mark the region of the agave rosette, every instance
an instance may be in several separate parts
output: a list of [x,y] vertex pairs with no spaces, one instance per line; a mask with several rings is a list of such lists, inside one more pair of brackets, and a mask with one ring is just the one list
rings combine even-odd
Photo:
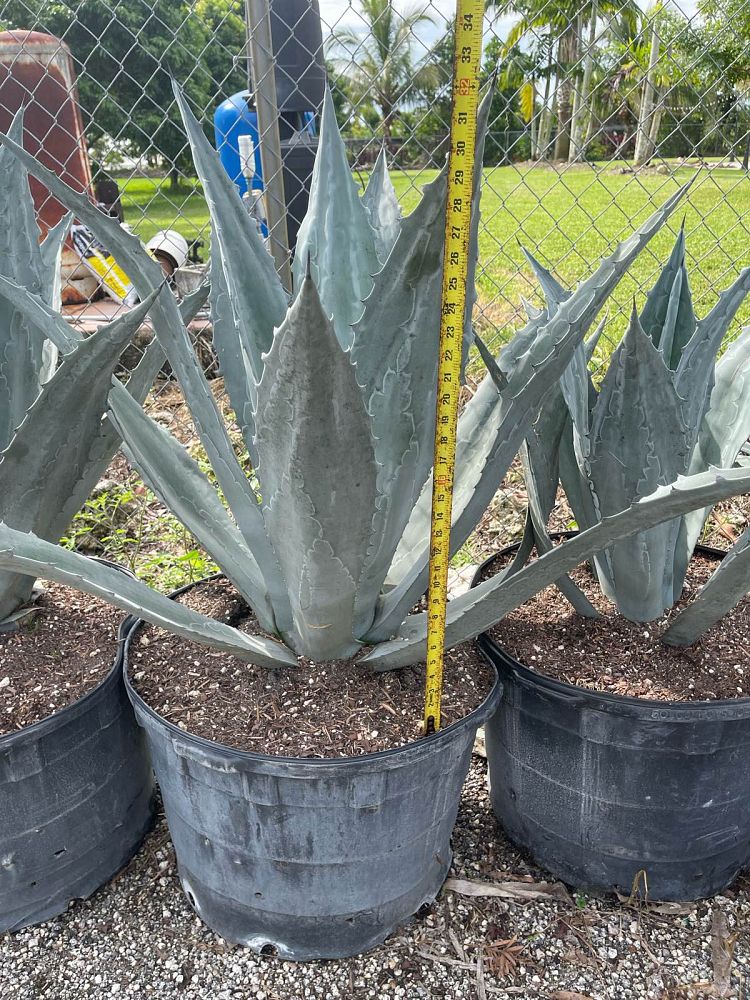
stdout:
[[[113,422],[104,419],[112,375],[123,349],[145,318],[159,287],[138,307],[85,339],[60,318],[60,254],[72,217],[65,215],[41,242],[26,170],[6,148],[0,148],[0,172],[4,179],[0,192],[0,520],[18,531],[33,532],[42,539],[57,542],[109,464],[121,441]],[[12,628],[32,594],[35,577],[14,571],[0,572],[0,629]],[[141,403],[165,357],[158,345],[152,346],[131,376],[126,390],[118,383],[116,388]],[[183,315],[188,320],[206,296],[202,291],[184,302]],[[8,132],[13,141],[21,140],[23,123],[19,113]]]
[[[702,320],[695,317],[685,258],[684,226],[639,316],[634,306],[626,333],[612,355],[598,389],[587,366],[606,320],[588,344],[579,346],[558,385],[546,399],[523,452],[529,495],[527,534],[544,552],[552,547],[546,527],[554,502],[559,476],[580,529],[587,530],[682,476],[706,472],[714,466],[733,467],[750,435],[750,328],[745,328],[717,359],[728,330],[750,290],[750,268],[744,269]],[[702,508],[637,532],[597,554],[593,561],[600,587],[626,618],[646,622],[657,618],[681,597],[689,562],[711,508]],[[677,616],[665,635],[667,642],[688,643],[750,590],[746,535],[720,567],[710,587],[689,610]],[[552,316],[571,295],[541,264],[528,255],[546,298],[543,314]],[[568,580],[559,583],[579,613],[595,614]]]
[[[212,220],[211,297],[214,340],[228,394],[254,470],[245,474],[171,296],[157,296],[150,309],[156,333],[179,380],[226,505],[189,453],[126,392],[110,393],[108,417],[124,437],[126,453],[152,489],[201,543],[253,609],[262,628],[282,642],[236,632],[234,641],[196,628],[191,637],[265,665],[291,665],[299,653],[316,660],[340,659],[370,645],[365,660],[382,669],[422,659],[427,618],[408,614],[426,586],[445,197],[445,171],[427,186],[415,210],[403,218],[382,156],[362,197],[351,175],[329,95],[326,99],[308,212],[297,241],[292,300],[282,288],[254,221],[241,211],[236,191],[178,89],[177,96]],[[672,197],[550,316],[532,318],[509,346],[500,393],[489,375],[460,417],[452,541],[454,550],[465,541],[489,503],[542,405],[622,274],[674,209],[682,193]],[[529,585],[537,589],[626,533],[750,488],[750,471],[725,470],[688,478],[602,523],[508,580],[497,579],[450,603],[448,633],[450,646],[476,634],[523,600]],[[146,619],[164,624],[163,598],[136,580],[123,585],[114,572],[24,533],[0,525],[0,567],[39,573],[100,595]],[[160,271],[135,238],[67,188],[7,138],[2,141],[108,245],[144,297],[160,282]],[[470,289],[473,293],[479,219],[477,170],[472,220]],[[490,96],[479,109],[477,161],[481,160]],[[469,316],[464,318],[465,348],[472,338]],[[37,297],[26,296],[35,309],[47,309]]]

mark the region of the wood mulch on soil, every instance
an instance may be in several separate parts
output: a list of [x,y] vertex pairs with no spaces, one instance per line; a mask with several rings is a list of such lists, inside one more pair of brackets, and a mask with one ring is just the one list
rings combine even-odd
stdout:
[[[424,664],[376,674],[353,660],[316,663],[299,657],[299,667],[274,671],[248,664],[228,654],[189,643],[156,627],[147,625],[132,641],[129,671],[140,697],[164,718],[191,733],[241,750],[299,757],[332,757],[355,756],[400,746],[419,738],[423,713]],[[442,709],[444,727],[464,717],[481,704],[492,686],[493,673],[473,643],[464,644],[447,654]],[[259,631],[251,612],[231,585],[223,579],[204,583],[179,598],[188,606],[252,633]]]
[[99,684],[112,668],[117,652],[117,632],[124,613],[93,597],[54,583],[44,583],[44,592],[36,602],[34,615],[22,621],[20,631],[0,634],[0,736],[12,733],[41,720],[78,700]]
[[[750,693],[750,596],[746,598],[690,647],[669,647],[658,640],[678,609],[685,607],[717,566],[716,561],[697,554],[691,563],[681,601],[655,622],[637,623],[624,619],[601,593],[589,565],[579,567],[570,575],[604,617],[590,620],[576,614],[554,585],[545,589],[489,631],[493,638],[519,661],[545,675],[578,686],[619,695],[671,701],[693,701],[748,697]],[[496,572],[503,563],[498,561],[493,568]]]

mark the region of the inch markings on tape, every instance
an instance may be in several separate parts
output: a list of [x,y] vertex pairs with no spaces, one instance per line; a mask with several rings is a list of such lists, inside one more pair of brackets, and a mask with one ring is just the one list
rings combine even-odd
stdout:
[[448,164],[446,213],[436,414],[429,567],[428,620],[424,730],[426,736],[440,728],[452,504],[464,321],[466,307],[477,112],[479,100],[479,74],[482,44],[484,0],[457,0],[450,145]]

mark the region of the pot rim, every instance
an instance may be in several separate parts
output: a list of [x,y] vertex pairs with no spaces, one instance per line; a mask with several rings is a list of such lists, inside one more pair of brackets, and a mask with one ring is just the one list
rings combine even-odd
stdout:
[[[667,711],[694,714],[704,714],[708,711],[727,719],[727,710],[731,709],[745,716],[750,712],[750,695],[737,698],[691,701],[664,700],[602,692],[550,677],[521,662],[496,641],[487,631],[479,635],[477,640],[485,652],[489,651],[498,657],[519,676],[553,692],[582,696],[593,702],[599,702],[611,707],[622,706],[647,709],[651,712]],[[472,589],[479,583],[482,573],[496,560],[517,550],[521,541],[504,547],[486,558],[477,568],[470,585]],[[721,560],[725,557],[727,551],[698,544],[693,551]],[[579,532],[574,530],[551,532],[552,541],[576,536]]]
[[[90,702],[103,696],[110,688],[117,685],[123,654],[124,646],[121,623],[118,627],[115,651],[112,666],[96,685],[71,702],[39,720],[13,732],[0,735],[0,753],[20,744],[36,740],[59,728],[68,721],[83,715],[90,707]],[[95,561],[104,564],[135,578],[134,574],[126,567],[102,557],[88,557]]]
[[[242,750],[192,733],[179,727],[163,717],[146,702],[135,689],[128,675],[130,645],[137,632],[147,622],[129,614],[120,625],[120,641],[122,669],[125,687],[132,704],[170,733],[183,741],[189,741],[202,750],[209,750],[219,755],[249,761],[318,767],[355,767],[362,764],[388,760],[400,755],[408,754],[420,755],[468,728],[478,728],[492,713],[499,703],[503,688],[496,666],[490,661],[494,676],[494,681],[488,693],[481,703],[466,716],[430,735],[399,746],[356,756],[328,757],[299,757]],[[166,596],[174,598],[203,583],[224,578],[224,574],[217,573],[185,585]]]

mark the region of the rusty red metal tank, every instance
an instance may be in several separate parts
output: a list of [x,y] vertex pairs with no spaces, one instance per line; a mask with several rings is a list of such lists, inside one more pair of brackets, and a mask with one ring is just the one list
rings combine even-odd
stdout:
[[[6,131],[19,108],[24,107],[24,147],[72,187],[93,197],[92,177],[81,117],[74,66],[70,50],[63,41],[53,36],[33,31],[15,30],[0,33],[0,130]],[[80,264],[80,260],[69,242],[64,249],[62,268],[63,301],[67,303],[86,301],[96,290],[97,282]],[[35,179],[29,178],[40,228],[43,234],[61,218],[66,209]]]

